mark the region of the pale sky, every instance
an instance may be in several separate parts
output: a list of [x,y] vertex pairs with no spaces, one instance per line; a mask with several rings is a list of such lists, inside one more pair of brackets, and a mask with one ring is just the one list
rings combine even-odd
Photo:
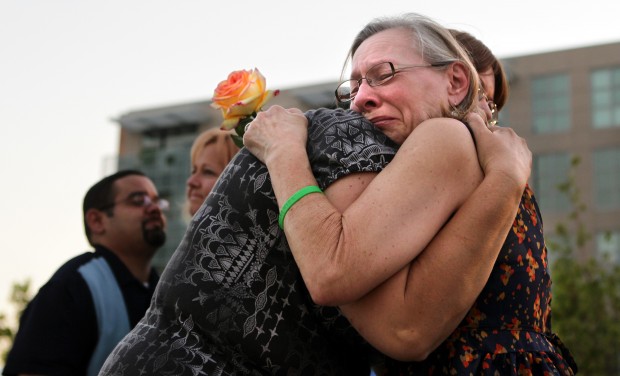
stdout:
[[270,90],[337,80],[349,43],[362,26],[374,17],[413,11],[427,15],[447,26],[467,31],[483,41],[501,58],[620,41],[618,22],[620,2],[597,0],[575,4],[563,0],[475,1],[338,0],[284,1],[146,0],[0,0],[0,164],[2,176],[0,187],[0,311],[6,313],[11,283],[31,278],[35,292],[68,259],[90,249],[83,234],[81,204],[85,191],[111,169],[106,165],[118,151],[119,127],[112,119],[130,111],[209,99],[216,85],[233,70],[259,68],[266,77]]

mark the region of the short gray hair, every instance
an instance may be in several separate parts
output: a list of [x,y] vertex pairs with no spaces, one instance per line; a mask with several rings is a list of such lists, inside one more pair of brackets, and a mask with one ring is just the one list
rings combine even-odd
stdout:
[[442,116],[451,117],[463,120],[464,116],[477,107],[479,82],[478,74],[467,53],[452,35],[449,30],[426,16],[415,13],[406,13],[396,16],[375,18],[364,27],[356,36],[350,48],[345,66],[352,59],[360,45],[371,36],[383,31],[393,29],[403,29],[411,31],[417,44],[416,48],[425,62],[434,65],[440,65],[447,62],[461,62],[466,66],[470,83],[467,95],[460,104],[442,104]]

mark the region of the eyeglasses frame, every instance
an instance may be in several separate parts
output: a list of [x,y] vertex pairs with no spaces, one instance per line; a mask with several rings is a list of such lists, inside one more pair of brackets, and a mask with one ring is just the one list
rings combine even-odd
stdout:
[[[155,204],[161,211],[166,211],[169,209],[170,205],[169,201],[163,198],[157,197],[153,199],[145,192],[133,192],[127,197],[123,199],[106,204],[96,209],[101,211],[105,211],[121,203],[125,203],[131,206],[141,208],[145,208],[151,205],[151,204]],[[140,204],[137,203],[131,200],[138,196],[142,196],[144,201]]]
[[336,99],[338,103],[347,103],[352,101],[357,94],[357,92],[347,99],[340,99],[339,90],[344,84],[349,83],[356,82],[358,90],[364,79],[370,87],[375,87],[383,85],[392,80],[396,74],[409,69],[417,68],[432,67],[430,68],[444,67],[456,61],[457,60],[449,60],[436,63],[428,64],[407,65],[396,68],[392,62],[382,62],[374,65],[366,71],[368,72],[381,65],[389,64],[391,71],[391,75],[378,83],[375,83],[376,80],[369,79],[366,77],[362,77],[358,79],[351,79],[342,81],[337,87],[335,91]]

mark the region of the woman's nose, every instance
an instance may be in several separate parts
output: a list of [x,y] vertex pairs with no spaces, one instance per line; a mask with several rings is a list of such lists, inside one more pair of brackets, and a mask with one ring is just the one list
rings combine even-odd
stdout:
[[361,112],[365,112],[378,106],[378,99],[376,95],[375,88],[370,86],[364,79],[359,87],[357,92],[353,100],[353,109]]
[[186,182],[186,185],[189,187],[197,187],[198,185],[198,179],[196,178],[197,174],[196,173],[192,173],[188,178]]

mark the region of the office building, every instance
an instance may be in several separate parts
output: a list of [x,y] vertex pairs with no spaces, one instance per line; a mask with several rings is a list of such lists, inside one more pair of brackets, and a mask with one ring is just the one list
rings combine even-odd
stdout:
[[[620,262],[620,42],[614,43],[501,59],[508,71],[511,90],[508,102],[500,115],[500,123],[510,126],[526,139],[534,155],[534,164],[530,182],[536,193],[541,208],[546,234],[553,239],[557,222],[574,223],[566,220],[572,209],[571,201],[557,189],[573,172],[575,184],[580,193],[579,202],[585,205],[580,217],[585,229],[592,237],[580,251],[579,257],[607,255],[615,262]],[[169,240],[155,260],[156,266],[163,267],[180,241],[189,219],[184,217],[185,183],[190,171],[189,150],[195,137],[203,130],[219,126],[221,119],[219,111],[209,107],[210,100],[129,112],[118,119],[121,129],[118,168],[139,168],[152,177],[162,196],[171,200],[172,208],[169,217]],[[334,106],[333,92],[336,82],[286,89],[268,103],[303,109]],[[571,168],[575,156],[580,162]]]
[[[554,235],[557,222],[575,223],[566,219],[573,207],[567,195],[559,193],[557,186],[567,181],[569,174],[574,174],[574,182],[580,193],[579,202],[586,206],[580,217],[586,231],[592,238],[581,251],[580,257],[600,255],[607,253],[612,260],[620,263],[620,43],[606,44],[509,58],[502,61],[508,71],[511,91],[507,106],[500,114],[500,121],[515,129],[526,140],[535,157],[530,181],[535,190],[542,212],[546,234]],[[579,161],[575,168],[570,167],[575,156]]]

